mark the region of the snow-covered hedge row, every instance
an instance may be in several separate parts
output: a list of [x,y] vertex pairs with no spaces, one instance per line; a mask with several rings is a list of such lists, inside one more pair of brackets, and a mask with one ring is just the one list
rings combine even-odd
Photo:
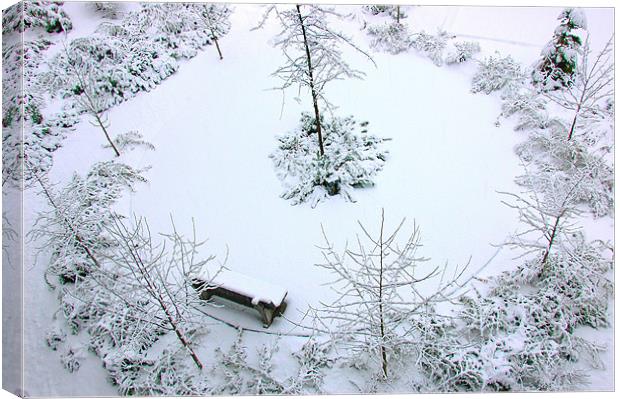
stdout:
[[37,28],[41,28],[50,33],[69,32],[72,28],[72,22],[62,8],[63,1],[21,1],[3,11],[3,34],[14,32],[23,32],[28,29]]
[[[79,114],[86,111],[75,102],[85,90],[91,90],[91,98],[96,98],[98,111],[103,111],[134,96],[139,92],[151,90],[179,68],[179,60],[195,56],[198,50],[212,42],[214,31],[220,36],[226,34],[230,26],[228,19],[230,11],[225,5],[179,4],[145,4],[140,9],[127,15],[125,19],[115,24],[103,23],[96,34],[71,40],[52,60],[45,60],[45,53],[52,44],[51,40],[39,39],[3,48],[3,182],[20,182],[23,177],[28,185],[31,181],[33,173],[44,173],[52,166],[52,151],[60,147],[67,130],[79,121]],[[55,2],[20,2],[26,5],[25,27],[35,26],[29,15],[38,16],[34,21],[43,21],[55,12],[64,18],[64,13]],[[44,113],[45,103],[44,89],[49,89],[52,95],[67,99],[63,111],[54,115]],[[204,14],[217,17],[210,26],[204,23]],[[13,21],[15,9],[3,15],[7,23]],[[64,29],[70,29],[71,23],[61,19]],[[41,73],[40,67],[47,62],[49,71]],[[27,159],[27,166],[22,165]]]
[[105,98],[104,110],[130,98],[142,91],[149,91],[173,73],[179,68],[179,60],[194,57],[200,49],[212,42],[212,31],[207,25],[198,23],[195,10],[190,7],[199,5],[167,3],[158,4],[144,3],[139,10],[129,14],[117,24],[104,24],[100,27],[98,35],[75,39],[50,62],[50,70],[45,79],[53,94],[68,98],[81,95],[82,89],[74,74],[65,72],[71,68],[77,68],[93,82],[95,95]]
[[[67,115],[56,115],[47,119],[44,112],[45,104],[43,89],[38,81],[38,72],[41,65],[44,61],[44,53],[52,43],[44,38],[12,45],[3,45],[3,112],[2,119],[3,141],[3,183],[19,184],[23,177],[26,182],[31,180],[33,174],[47,171],[52,163],[51,154],[59,147],[64,135],[64,130],[73,123]],[[28,168],[23,168],[24,160],[28,161]]]
[[454,42],[454,36],[450,36],[447,32],[441,30],[435,35],[429,34],[424,31],[416,33],[411,32],[406,24],[402,22],[390,21],[384,23],[369,25],[367,31],[371,39],[370,46],[376,50],[396,54],[407,51],[412,48],[428,57],[435,65],[440,66],[444,64],[457,64],[465,62],[473,58],[476,53],[480,52],[480,45],[476,42]]

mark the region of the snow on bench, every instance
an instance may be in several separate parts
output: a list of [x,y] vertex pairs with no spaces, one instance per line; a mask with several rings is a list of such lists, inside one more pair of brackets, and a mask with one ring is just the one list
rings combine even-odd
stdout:
[[201,299],[208,300],[213,296],[217,296],[245,306],[254,308],[260,313],[264,328],[269,327],[272,323],[274,318],[283,314],[287,306],[285,300],[287,293],[286,289],[270,283],[258,280],[242,274],[228,270],[222,270],[212,279],[207,270],[204,270],[194,277],[194,288],[198,290]]

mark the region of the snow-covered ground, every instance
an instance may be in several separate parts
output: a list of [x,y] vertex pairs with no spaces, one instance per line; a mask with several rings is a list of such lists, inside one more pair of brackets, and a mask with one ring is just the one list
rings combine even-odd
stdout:
[[[496,246],[518,227],[516,213],[501,203],[500,191],[519,191],[512,179],[523,172],[513,147],[523,139],[508,122],[494,124],[500,112],[499,98],[469,92],[475,64],[438,67],[415,51],[397,55],[372,52],[376,67],[352,51],[345,56],[351,64],[366,73],[366,79],[338,81],[327,88],[330,101],[338,106],[336,114],[369,121],[369,132],[393,139],[387,143],[389,159],[373,188],[354,191],[355,204],[334,197],[312,209],[309,205],[292,206],[278,196],[283,190],[268,156],[275,148],[275,137],[296,127],[301,111],[310,110],[309,97],[303,93],[297,103],[295,90],[269,90],[280,83],[270,76],[282,62],[281,51],[269,45],[278,28],[273,23],[260,30],[250,31],[258,22],[263,8],[253,5],[235,5],[231,32],[220,40],[224,58],[220,62],[214,47],[208,47],[155,89],[113,108],[109,113],[112,135],[137,130],[156,146],[155,152],[135,151],[120,158],[135,167],[153,166],[146,175],[150,183],[141,185],[117,207],[122,212],[146,217],[153,232],[169,232],[171,215],[179,231],[190,232],[194,220],[199,238],[209,238],[202,255],[228,256],[227,268],[287,288],[287,318],[297,322],[309,306],[334,296],[327,284],[332,278],[314,264],[321,262],[322,226],[337,249],[354,240],[359,231],[357,221],[377,232],[382,207],[385,211],[388,230],[407,217],[406,229],[421,225],[424,257],[430,257],[429,266],[448,264],[450,268],[470,263],[472,271],[491,260],[482,275],[490,275],[512,267],[514,254],[505,249],[497,253]],[[559,8],[413,7],[407,10],[411,29],[433,32],[440,27],[462,38],[479,40],[483,56],[499,51],[529,66],[553,33]],[[116,395],[96,357],[90,355],[77,373],[69,375],[43,341],[57,305],[55,295],[48,290],[42,278],[46,264],[29,249],[25,261],[25,384],[28,394],[37,396]],[[102,148],[101,132],[84,120],[56,153],[49,180],[60,183],[68,181],[74,172],[83,173],[96,161],[109,159],[109,149]],[[613,12],[609,9],[586,9],[594,49],[602,47],[613,29]],[[613,390],[613,340],[610,330],[602,330],[597,338],[612,346],[605,357],[607,369],[594,376],[591,389]],[[64,6],[75,24],[69,38],[87,35],[95,27],[81,3],[68,3]],[[248,327],[261,328],[256,313],[239,309],[213,308],[212,314]],[[32,191],[25,192],[25,227],[31,226],[44,201]],[[342,24],[341,28],[365,49],[369,41],[356,19]],[[231,342],[235,335],[229,327],[213,325],[211,336],[219,343]],[[599,234],[612,238],[613,220],[599,222]],[[270,330],[288,332],[294,325],[277,318]],[[285,337],[278,342],[283,348],[296,348],[300,343]],[[263,337],[257,333],[249,342],[259,342]]]

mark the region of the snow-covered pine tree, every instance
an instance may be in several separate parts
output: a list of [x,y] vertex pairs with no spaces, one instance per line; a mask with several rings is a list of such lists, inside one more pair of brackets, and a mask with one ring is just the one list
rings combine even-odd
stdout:
[[358,187],[370,187],[374,185],[373,179],[376,174],[381,171],[389,153],[380,146],[386,140],[367,133],[367,122],[357,122],[351,117],[344,118],[334,117],[328,122],[321,122],[325,133],[325,151],[322,157],[315,137],[318,124],[310,114],[303,112],[299,128],[278,138],[278,147],[270,156],[276,168],[276,172],[287,190],[281,196],[286,199],[293,199],[293,205],[308,201],[312,207],[329,196],[342,195],[346,200],[353,201],[351,191]]
[[210,38],[215,45],[221,61],[223,57],[219,41],[220,38],[228,33],[231,27],[230,18],[232,11],[229,5],[225,4],[213,4],[187,3],[186,7],[193,11],[200,22],[207,28],[210,33]]
[[325,246],[321,248],[323,252],[324,262],[317,265],[334,274],[336,279],[329,285],[336,291],[336,300],[329,304],[322,303],[320,307],[314,310],[314,321],[317,329],[327,332],[336,346],[343,349],[345,360],[359,367],[371,366],[374,375],[379,369],[382,381],[398,379],[396,371],[416,348],[419,329],[427,324],[421,321],[427,317],[437,303],[453,300],[470,277],[465,277],[466,267],[456,270],[452,278],[441,279],[434,291],[427,293],[420,290],[420,286],[426,281],[446,273],[438,267],[420,271],[427,259],[417,254],[421,245],[419,228],[414,225],[413,232],[399,244],[398,235],[404,224],[404,219],[394,231],[389,233],[384,230],[384,215],[382,210],[379,231],[373,235],[360,223],[364,238],[357,238],[358,248],[354,250],[346,248],[340,254],[324,234]]
[[[571,140],[576,130],[580,130],[601,117],[605,117],[605,110],[613,99],[614,93],[614,74],[613,35],[601,51],[594,57],[591,51],[589,39],[587,39],[582,52],[581,62],[571,76],[570,85],[562,91],[548,93],[547,97],[574,114],[567,133],[567,139]],[[586,115],[590,116],[586,121],[586,126],[578,123],[581,117]]]
[[574,8],[567,8],[562,11],[558,18],[560,25],[556,28],[552,39],[541,52],[542,58],[536,65],[532,73],[532,78],[534,83],[541,86],[542,90],[556,90],[566,88],[572,86],[578,66],[578,58],[582,41],[581,37],[572,31],[579,29],[587,29],[587,24],[585,16],[582,10]]
[[14,32],[23,32],[28,29],[37,28],[41,28],[50,33],[69,32],[72,28],[72,23],[69,17],[62,9],[63,1],[29,1],[21,1],[3,11],[2,20],[3,30],[3,34]]
[[284,90],[292,86],[307,88],[310,92],[313,108],[320,155],[324,156],[325,152],[320,102],[327,107],[331,106],[325,95],[325,86],[332,81],[345,78],[362,78],[363,72],[351,68],[342,56],[341,47],[345,45],[352,47],[373,62],[371,57],[342,33],[334,30],[329,24],[329,19],[343,17],[332,9],[315,5],[302,5],[298,4],[292,9],[279,10],[276,6],[269,7],[257,28],[262,27],[271,14],[275,14],[281,26],[281,32],[275,37],[274,45],[282,50],[286,58],[286,63],[272,74],[282,79],[283,83],[280,89]]

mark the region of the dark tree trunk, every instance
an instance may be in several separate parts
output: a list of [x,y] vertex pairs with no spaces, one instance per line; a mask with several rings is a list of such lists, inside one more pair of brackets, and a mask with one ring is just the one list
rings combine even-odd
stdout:
[[385,339],[385,326],[383,304],[383,259],[384,255],[383,246],[383,239],[384,217],[384,211],[382,208],[382,215],[380,233],[379,243],[380,247],[380,264],[379,287],[379,305],[380,327],[380,333],[382,342],[381,345],[382,369],[385,379],[389,378],[388,377],[388,366],[386,349],[383,343]]
[[560,219],[563,215],[564,214],[560,214],[556,219],[549,238],[548,245],[543,256],[542,261],[543,266],[546,262],[549,256],[556,237],[557,232]]
[[213,36],[213,40],[219,55],[220,60],[223,60],[223,57],[221,49],[219,45],[219,43],[216,36],[214,34]]
[[580,110],[581,106],[579,104],[578,106],[574,116],[568,136],[568,140],[569,142],[572,138],[578,117]]
[[308,65],[308,69],[309,83],[311,91],[316,123],[318,137],[319,143],[320,155],[323,156],[324,154],[324,148],[321,124],[320,118],[320,114],[318,104],[318,98],[314,84],[312,61],[309,47],[307,39],[306,30],[300,9],[300,5],[296,5],[297,12],[303,35],[304,43]]

